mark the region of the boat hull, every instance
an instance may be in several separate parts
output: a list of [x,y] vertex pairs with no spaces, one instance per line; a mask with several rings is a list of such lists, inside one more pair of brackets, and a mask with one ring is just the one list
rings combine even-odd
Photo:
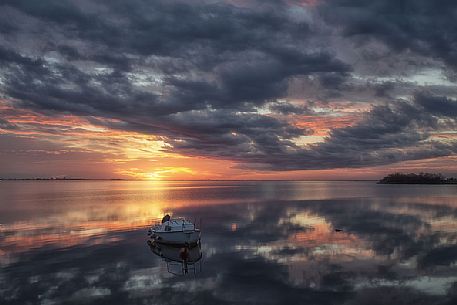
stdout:
[[[185,248],[179,247],[174,247],[173,245],[161,244],[155,243],[157,242],[148,241],[148,244],[153,253],[169,261],[179,262],[183,261],[182,253]],[[187,250],[188,250],[186,258],[185,258],[187,263],[195,263],[199,261],[202,257],[202,252],[200,247],[194,246],[196,247],[188,247]]]
[[164,244],[179,245],[183,245],[187,244],[192,245],[198,243],[200,239],[200,231],[176,231],[172,232],[153,232],[151,237],[155,242]]

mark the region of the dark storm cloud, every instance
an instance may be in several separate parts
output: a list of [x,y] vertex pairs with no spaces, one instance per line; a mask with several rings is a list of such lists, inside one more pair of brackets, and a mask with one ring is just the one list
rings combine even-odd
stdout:
[[268,105],[269,109],[273,111],[275,113],[284,114],[282,115],[298,114],[309,115],[314,114],[313,110],[309,107],[305,105],[295,105],[290,103],[284,102],[273,102]]
[[374,1],[352,0],[325,0],[320,9],[325,19],[329,22],[336,25],[342,29],[344,35],[355,39],[362,44],[370,42],[372,38],[383,42],[395,51],[406,52],[410,50],[424,56],[428,56],[442,60],[455,69],[457,68],[457,25],[455,21],[457,14],[457,2],[450,0],[446,0],[437,2],[425,0],[388,0]]
[[[289,78],[295,75],[304,75],[322,71],[344,71],[348,69],[346,66],[324,53],[312,54],[307,54],[296,49],[285,48],[277,50],[269,46],[263,49],[245,50],[229,55],[225,58],[219,58],[218,66],[215,66],[210,80],[176,77],[166,77],[166,83],[170,89],[170,93],[166,102],[177,103],[184,100],[187,105],[191,104],[192,109],[202,109],[208,107],[223,109],[252,110],[252,106],[260,106],[271,99],[284,96],[287,90]],[[245,46],[249,48],[250,42]],[[182,110],[188,110],[184,106]]]
[[[12,8],[38,20],[45,34],[57,25],[61,28],[55,30],[67,39],[59,44],[43,34],[37,37],[46,42],[46,46],[36,54],[37,66],[41,70],[39,75],[22,62],[33,62],[34,58],[19,55],[20,50],[4,50],[9,55],[8,61],[16,66],[6,70],[7,76],[3,90],[10,96],[27,102],[35,107],[44,109],[77,111],[81,113],[114,116],[127,116],[129,107],[137,109],[137,113],[152,116],[208,107],[223,108],[233,108],[246,103],[263,104],[266,99],[282,96],[286,90],[288,77],[322,71],[347,71],[348,67],[324,52],[308,51],[303,46],[309,32],[307,24],[302,21],[290,21],[284,6],[276,10],[269,8],[258,10],[244,9],[222,4],[190,4],[175,1],[133,2],[109,2],[95,7],[82,3],[51,1],[38,4],[26,1],[13,1],[4,3],[7,8]],[[149,72],[163,79],[162,87],[165,92],[158,101],[155,95],[148,90],[138,88],[123,72],[130,71],[133,60],[147,68]],[[89,60],[92,66],[105,65],[115,70],[103,76],[91,74],[81,66],[75,65],[74,60]],[[57,52],[69,61],[55,64],[43,61],[39,56],[48,51]],[[100,10],[104,11],[103,15],[93,16]],[[80,50],[70,44],[81,45]],[[25,31],[14,33],[19,37]]]
[[[306,105],[279,103],[277,99],[287,97],[291,79],[306,77],[319,86],[313,98],[327,100],[360,94],[367,83],[355,83],[352,67],[340,59],[325,29],[333,26],[342,27],[345,36],[350,38],[365,36],[382,41],[398,54],[411,49],[421,56],[431,56],[452,66],[455,62],[455,26],[450,20],[454,5],[446,0],[438,9],[423,1],[383,1],[369,4],[362,1],[325,1],[316,8],[320,15],[311,7],[294,5],[294,1],[252,1],[238,6],[224,1],[101,1],[96,3],[85,1],[2,1],[0,13],[0,91],[8,98],[15,100],[18,107],[27,107],[50,114],[54,112],[96,117],[89,120],[109,127],[163,136],[171,151],[184,154],[228,159],[240,162],[240,166],[261,169],[283,170],[355,167],[386,164],[406,160],[455,155],[457,144],[427,141],[430,132],[439,127],[438,117],[445,116],[450,127],[456,112],[454,99],[440,95],[439,99],[430,94],[419,95],[411,102],[391,100],[385,105],[378,105],[360,122],[348,127],[332,131],[325,142],[304,148],[295,141],[302,136],[312,134],[312,130],[300,128],[277,115],[318,115]],[[369,88],[368,98],[387,100],[393,91],[405,84],[378,83]],[[431,19],[444,14],[433,29]],[[267,107],[271,113],[265,114],[261,111]],[[318,26],[325,21],[327,26]],[[107,122],[104,118],[116,120]]]
[[325,88],[340,89],[341,87],[347,79],[348,77],[347,73],[337,73],[334,72],[330,73],[323,73],[319,76],[319,80],[320,82]]
[[9,50],[0,46],[0,61],[2,64],[2,68],[21,67],[23,71],[39,73],[45,72],[44,66],[45,62],[39,58],[31,58],[24,56],[12,50]]
[[416,102],[423,107],[427,111],[435,115],[440,116],[453,118],[457,118],[457,100],[449,98],[445,96],[433,96],[425,94],[418,94],[416,97]]
[[[259,169],[288,170],[351,167],[358,167],[388,164],[406,160],[411,160],[452,155],[457,152],[457,146],[454,142],[446,143],[429,140],[430,132],[439,127],[443,108],[452,111],[447,105],[453,105],[454,100],[439,98],[423,93],[418,93],[413,102],[400,101],[374,107],[365,117],[362,121],[352,126],[333,130],[324,143],[316,144],[307,149],[297,147],[292,141],[288,142],[280,138],[278,133],[276,140],[271,134],[261,135],[255,143],[263,143],[262,148],[270,147],[275,149],[267,150],[260,150],[254,145],[247,146],[249,150],[244,153],[237,147],[224,149],[224,156],[242,157],[238,161],[246,161],[245,166]],[[205,144],[203,139],[196,141],[175,144],[175,148],[190,154],[198,154],[198,147]],[[219,154],[220,147],[214,146],[208,146],[203,153],[210,156]],[[282,136],[296,137],[300,134],[284,132]],[[447,126],[455,126],[455,121],[452,117]],[[274,145],[281,142],[283,145]]]
[[425,268],[435,266],[448,266],[457,261],[457,246],[446,246],[444,247],[434,248],[424,255],[418,259],[418,263],[420,267]]
[[387,164],[405,160],[410,160],[442,156],[451,155],[457,153],[457,145],[453,143],[443,143],[428,140],[429,132],[438,127],[438,113],[431,111],[432,106],[424,107],[422,100],[431,99],[436,101],[432,109],[442,109],[444,103],[453,103],[449,100],[421,94],[417,94],[414,103],[398,102],[388,105],[375,107],[368,113],[366,118],[354,126],[333,130],[326,142],[316,146],[314,151],[303,155],[305,163],[307,157],[315,155],[322,159],[321,166],[330,168],[343,165],[350,167]]
[[194,150],[197,155],[200,149],[210,155],[218,156],[225,156],[242,160],[250,155],[255,156],[263,156],[271,154],[287,154],[287,149],[298,149],[290,139],[307,133],[306,131],[289,125],[286,121],[282,121],[267,116],[263,116],[256,114],[237,114],[233,112],[225,111],[212,111],[214,112],[176,114],[170,118],[173,120],[173,126],[182,128],[183,132],[188,131],[189,136],[184,136],[173,142],[173,149],[180,151],[186,151],[190,153]]
[[67,112],[78,115],[98,115],[108,117],[120,116],[122,112],[127,116],[154,109],[158,112],[167,111],[172,105],[162,107],[157,104],[157,95],[149,92],[136,90],[129,81],[126,75],[115,71],[105,75],[90,76],[73,66],[65,64],[56,64],[51,68],[45,65],[34,65],[29,69],[23,66],[19,69],[16,65],[5,72],[6,78],[4,84],[6,94],[15,99],[21,101],[24,105],[38,110],[47,111]]

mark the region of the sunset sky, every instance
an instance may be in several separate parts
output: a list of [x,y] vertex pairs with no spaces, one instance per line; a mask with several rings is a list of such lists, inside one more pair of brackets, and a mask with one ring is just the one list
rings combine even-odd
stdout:
[[435,1],[425,0],[161,0],[107,0],[103,1],[69,0],[1,0],[0,5],[0,178],[67,177],[77,178],[172,179],[377,179],[393,171],[410,172],[429,171],[457,176],[457,2],[452,0]]

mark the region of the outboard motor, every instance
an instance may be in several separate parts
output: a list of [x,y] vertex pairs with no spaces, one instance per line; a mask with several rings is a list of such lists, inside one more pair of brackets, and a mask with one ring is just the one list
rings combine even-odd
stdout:
[[167,221],[170,221],[171,218],[169,214],[166,214],[162,219],[161,223],[162,222],[163,223]]

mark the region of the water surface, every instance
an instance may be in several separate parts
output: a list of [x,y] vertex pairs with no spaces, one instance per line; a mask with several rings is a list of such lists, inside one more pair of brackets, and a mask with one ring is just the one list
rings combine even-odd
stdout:
[[[378,185],[373,182],[220,182],[56,181],[0,181],[0,304],[292,304],[418,304],[457,304],[457,186],[451,185]],[[169,273],[165,262],[151,251],[147,243],[146,227],[166,213],[194,220],[203,227],[201,272],[178,276]]]

